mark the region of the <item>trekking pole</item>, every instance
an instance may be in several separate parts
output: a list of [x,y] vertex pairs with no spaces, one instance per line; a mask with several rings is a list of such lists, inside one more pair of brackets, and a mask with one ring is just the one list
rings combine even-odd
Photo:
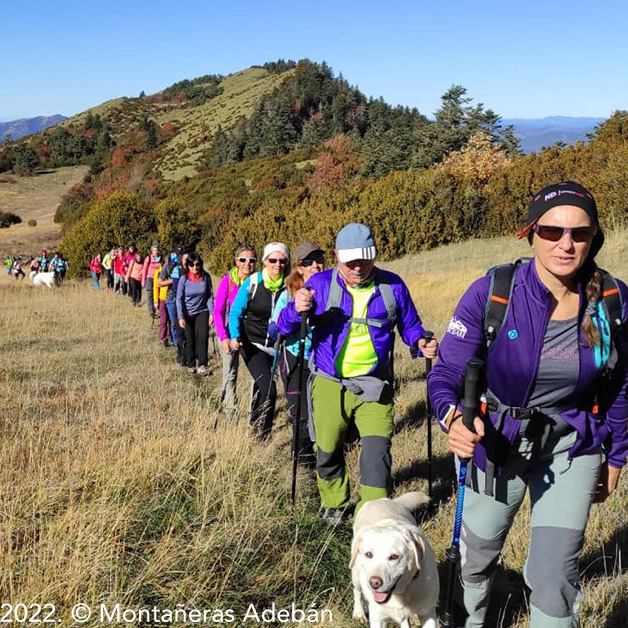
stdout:
[[268,403],[269,405],[273,385],[277,378],[279,363],[279,356],[281,352],[284,341],[283,335],[279,333],[275,341],[275,349],[268,388],[263,405],[261,406],[264,412]]
[[305,350],[305,343],[307,334],[308,320],[308,311],[301,312],[301,323],[299,340],[298,363],[298,386],[296,398],[296,414],[293,426],[292,448],[293,460],[292,474],[291,495],[292,506],[294,507],[296,496],[296,485],[298,466],[298,459],[300,451],[300,426],[302,418],[301,403],[304,374]]
[[275,350],[271,372],[271,381],[267,395],[267,401],[270,396],[271,391],[273,382],[276,381],[279,365],[279,356],[281,352],[284,342],[283,334],[279,333],[275,342]]
[[[425,367],[426,389],[426,412],[427,434],[427,447],[428,469],[428,495],[431,501],[433,494],[433,464],[432,441],[432,421],[433,415],[431,403],[427,391],[427,379],[431,371],[432,365],[432,358],[426,358]],[[435,334],[431,331],[425,330],[423,336],[428,344],[433,338]]]
[[[426,413],[427,435],[428,480],[428,494],[431,501],[432,497],[433,476],[432,469],[433,458],[432,449],[432,409],[430,400],[426,390]],[[425,370],[426,386],[427,384],[427,379],[432,367],[432,358],[426,358]],[[418,359],[419,350],[418,345],[410,348],[410,354],[412,359]],[[428,342],[433,339],[434,335],[432,331],[425,330],[422,337]],[[433,506],[430,501],[430,508]]]
[[[449,564],[446,603],[442,624],[443,628],[454,628],[453,609],[457,570],[460,559],[460,534],[462,519],[467,471],[468,459],[459,459],[459,465],[458,492],[452,544],[446,551],[446,559]],[[466,428],[473,431],[474,419],[478,412],[478,404],[477,393],[480,370],[484,364],[482,360],[476,357],[472,357],[467,360],[467,369],[465,378],[462,422]]]
[[227,388],[230,386],[234,371],[235,371],[235,363],[239,358],[239,351],[232,351],[231,357],[231,361],[229,367],[227,377],[223,383],[220,397],[219,408],[214,424],[214,430],[216,430],[218,425],[218,419],[220,414],[220,410],[226,396]]

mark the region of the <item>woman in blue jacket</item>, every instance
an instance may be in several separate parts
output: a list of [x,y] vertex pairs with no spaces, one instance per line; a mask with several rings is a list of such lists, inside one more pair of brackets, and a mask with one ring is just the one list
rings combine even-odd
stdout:
[[250,276],[241,285],[231,308],[229,316],[229,332],[232,350],[240,352],[253,379],[253,388],[249,423],[256,429],[260,438],[265,439],[270,436],[274,418],[276,398],[276,385],[271,376],[275,353],[274,340],[269,334],[269,325],[276,302],[285,289],[284,278],[289,272],[289,250],[282,242],[272,242],[265,247],[262,260],[263,270]]
[[[530,547],[523,575],[530,589],[530,625],[534,628],[574,628],[579,625],[578,611],[581,600],[578,564],[591,504],[604,501],[615,488],[628,451],[627,364],[628,338],[626,330],[628,290],[622,281],[615,284],[621,298],[621,328],[613,335],[602,289],[604,274],[593,261],[604,242],[594,197],[580,185],[569,181],[545,187],[530,202],[526,227],[518,236],[528,238],[534,253],[533,260],[517,268],[507,311],[500,331],[488,349],[484,328],[491,281],[489,275],[474,282],[456,307],[428,382],[429,394],[453,453],[474,462],[470,475],[471,489],[465,498],[461,541],[464,602],[468,617],[465,628],[484,626],[490,582],[507,534],[527,491],[530,495],[531,519]],[[460,419],[459,391],[468,357],[486,354],[485,391],[488,412],[474,420],[474,432],[467,430]],[[618,356],[610,379],[602,377]]]

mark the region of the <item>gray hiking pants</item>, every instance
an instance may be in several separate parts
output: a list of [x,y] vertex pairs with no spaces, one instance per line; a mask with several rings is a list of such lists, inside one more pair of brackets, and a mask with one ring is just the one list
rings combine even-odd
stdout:
[[584,534],[603,456],[599,453],[578,456],[568,461],[568,451],[575,441],[576,433],[572,432],[560,438],[550,437],[542,448],[540,439],[522,438],[513,445],[506,470],[496,478],[495,497],[484,495],[484,474],[474,466],[471,472],[472,489],[468,489],[465,496],[461,538],[462,572],[465,608],[469,614],[465,628],[480,628],[484,625],[490,582],[495,570],[504,541],[528,489],[530,496],[531,520],[530,544],[524,570],[524,579],[531,590],[530,605],[530,628],[577,628],[579,624],[579,607],[583,598],[579,585],[578,559],[583,546]]
[[233,352],[230,354],[221,353],[222,357],[222,389],[221,398],[224,409],[229,418],[234,418],[236,411],[236,387],[239,364],[239,352]]
[[152,316],[156,314],[153,296],[154,277],[147,276],[145,284],[146,302],[148,313]]

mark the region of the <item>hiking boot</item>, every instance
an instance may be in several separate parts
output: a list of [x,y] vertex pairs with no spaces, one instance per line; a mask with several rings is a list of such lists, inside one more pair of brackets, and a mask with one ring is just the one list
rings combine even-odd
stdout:
[[198,368],[197,372],[199,376],[205,377],[209,376],[211,373],[211,371],[208,366],[202,365]]
[[346,517],[346,508],[325,508],[322,515],[322,520],[331,525],[336,526],[340,524]]
[[192,375],[196,374],[196,368],[194,367],[187,367],[187,370],[190,375]]

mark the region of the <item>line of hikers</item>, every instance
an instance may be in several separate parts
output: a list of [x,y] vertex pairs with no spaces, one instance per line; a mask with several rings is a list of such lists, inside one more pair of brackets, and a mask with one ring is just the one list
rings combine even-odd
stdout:
[[[360,442],[358,509],[367,501],[390,495],[392,488],[391,442],[394,431],[393,351],[396,331],[415,356],[437,360],[428,379],[428,393],[451,451],[462,460],[474,459],[467,477],[471,493],[462,515],[462,575],[467,628],[484,626],[489,585],[510,526],[528,490],[531,496],[531,539],[525,577],[531,589],[531,626],[538,628],[577,626],[581,593],[578,581],[578,561],[592,502],[602,502],[615,490],[628,453],[628,287],[597,266],[594,259],[604,242],[593,195],[581,185],[568,181],[545,187],[531,201],[525,228],[518,236],[528,238],[534,257],[519,263],[500,266],[472,284],[457,305],[440,347],[425,331],[406,285],[398,275],[375,266],[376,245],[372,230],[360,223],[347,224],[337,235],[332,269],[319,245],[302,242],[292,255],[282,242],[266,244],[258,271],[256,248],[244,243],[234,254],[234,265],[221,280],[214,300],[211,281],[198,254],[173,252],[161,272],[151,276],[153,285],[170,290],[171,334],[185,337],[185,364],[190,371],[205,375],[209,327],[214,323],[223,354],[222,405],[227,416],[235,416],[238,367],[241,356],[254,381],[249,423],[262,441],[272,434],[276,395],[275,372],[281,372],[293,424],[299,416],[297,461],[315,467],[323,519],[336,526],[349,512],[351,494],[345,464],[345,444],[356,431]],[[461,391],[469,357],[483,358],[475,418],[462,421]],[[299,364],[300,347],[305,345],[305,359]],[[306,368],[307,378],[297,377]]]
[[22,265],[27,264],[31,275],[43,272],[53,272],[56,285],[61,285],[63,282],[68,269],[68,262],[59,251],[55,252],[52,258],[50,259],[46,250],[42,250],[40,255],[35,257],[31,255],[27,259],[23,255],[15,256],[9,254],[5,258],[4,263],[7,268],[7,274],[14,276],[16,280],[25,278],[25,274]]

